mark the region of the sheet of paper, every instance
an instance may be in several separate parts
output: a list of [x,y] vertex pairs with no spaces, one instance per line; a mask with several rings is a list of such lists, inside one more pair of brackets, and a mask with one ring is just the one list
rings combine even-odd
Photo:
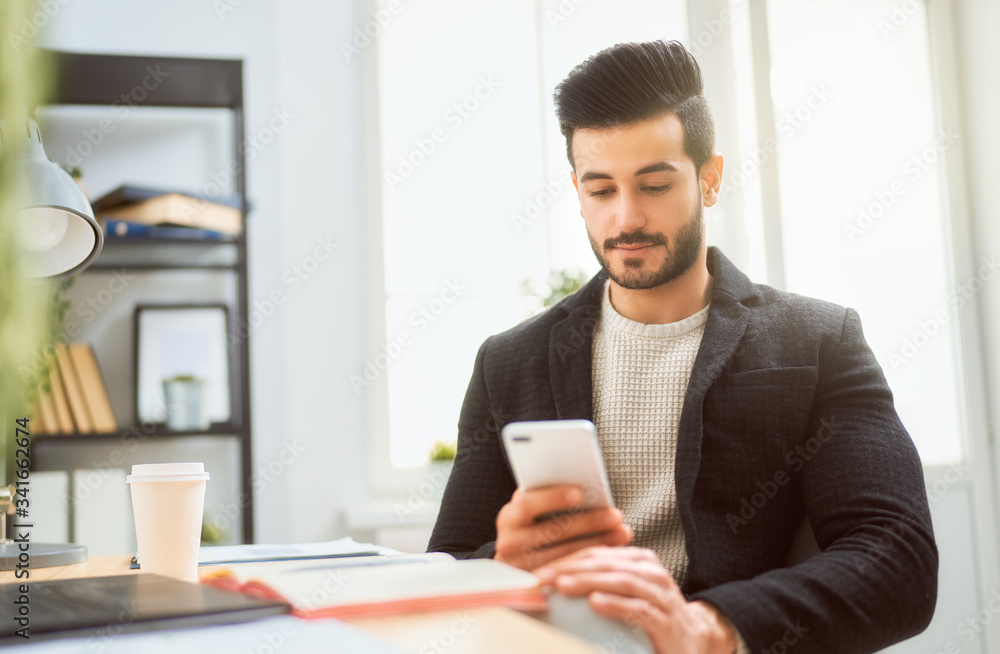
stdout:
[[260,544],[212,547],[200,547],[199,564],[206,565],[225,563],[286,560],[351,556],[400,554],[397,550],[366,543],[359,543],[348,537],[334,541],[298,544]]

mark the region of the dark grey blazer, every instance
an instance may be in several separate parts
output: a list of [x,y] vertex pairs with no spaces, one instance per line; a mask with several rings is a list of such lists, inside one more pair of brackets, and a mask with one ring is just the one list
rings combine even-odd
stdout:
[[[866,343],[856,311],[753,283],[715,248],[709,248],[708,265],[714,281],[711,306],[680,419],[676,461],[676,490],[690,564],[683,590],[690,599],[705,599],[721,609],[734,623],[754,653],[783,642],[789,652],[872,652],[924,630],[935,607],[938,561],[919,456],[898,417],[882,371]],[[460,557],[492,557],[496,515],[516,488],[497,433],[510,421],[579,418],[592,419],[592,342],[606,276],[602,271],[580,291],[544,313],[484,342],[480,349],[460,417],[457,457],[428,550],[449,552]],[[782,567],[797,527],[807,516],[823,552],[792,568]]]

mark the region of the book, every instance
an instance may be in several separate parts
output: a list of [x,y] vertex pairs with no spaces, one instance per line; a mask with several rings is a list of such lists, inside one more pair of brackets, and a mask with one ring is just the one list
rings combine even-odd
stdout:
[[94,429],[98,432],[103,433],[115,432],[118,428],[108,396],[107,391],[92,349],[88,343],[71,343],[68,347],[69,352]]
[[140,202],[168,194],[180,194],[204,201],[208,201],[238,209],[242,209],[242,202],[239,195],[230,195],[207,197],[179,190],[168,190],[130,184],[124,184],[98,198],[92,202],[92,207],[95,213],[123,205]]
[[70,357],[68,348],[65,343],[57,343],[55,347],[58,366],[58,371],[61,375],[73,421],[79,433],[92,433],[94,429],[92,419],[89,412],[75,368]]
[[38,382],[38,399],[36,403],[38,407],[38,418],[44,426],[44,433],[49,434],[57,434],[60,432],[58,419],[56,417],[56,409],[55,405],[52,401],[52,394],[45,392],[45,384]]
[[229,236],[239,235],[242,228],[242,217],[241,204],[238,197],[216,198],[209,199],[185,193],[125,185],[103,196],[93,203],[94,212],[103,219],[114,219],[143,224],[161,226],[174,226],[205,229],[220,232]]
[[547,609],[547,601],[537,578],[533,574],[490,559],[457,560],[445,553],[240,564],[232,566],[219,566],[217,570],[202,568],[201,583],[243,592],[256,597],[286,602],[291,606],[293,614],[306,618],[352,618],[413,612],[461,609],[484,606],[504,606],[521,610],[541,611]]
[[76,428],[68,402],[59,369],[55,358],[50,358],[48,362],[49,370],[49,393],[45,394],[46,400],[51,403],[54,416],[52,423],[47,418],[45,421],[51,433],[57,433],[70,434],[76,432]]
[[219,231],[190,227],[183,227],[168,225],[152,225],[129,221],[104,218],[101,223],[107,240],[144,238],[157,239],[171,239],[201,241],[209,240],[214,241],[232,241],[234,236]]
[[32,434],[46,434],[50,433],[41,409],[41,401],[42,391],[39,387],[36,398],[28,405],[26,413],[29,419],[29,429]]

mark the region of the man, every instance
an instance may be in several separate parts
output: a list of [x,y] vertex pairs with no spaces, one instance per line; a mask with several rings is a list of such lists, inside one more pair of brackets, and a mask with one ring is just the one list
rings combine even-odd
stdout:
[[[935,604],[937,560],[920,460],[893,407],[892,396],[853,310],[754,284],[715,248],[706,248],[703,209],[717,203],[723,169],[697,63],[678,42],[615,45],[577,66],[555,91],[556,106],[588,235],[603,270],[578,292],[546,312],[486,341],[479,351],[459,422],[458,454],[429,547],[461,557],[491,557],[534,572],[562,594],[587,597],[594,611],[640,623],[658,652],[872,652],[920,631],[928,624]],[[589,418],[597,425],[617,508],[580,512],[581,489],[567,486],[525,491],[516,489],[497,434],[510,421]],[[807,518],[822,552],[794,567],[783,567],[794,535]],[[562,509],[571,513],[544,521],[538,517]]]

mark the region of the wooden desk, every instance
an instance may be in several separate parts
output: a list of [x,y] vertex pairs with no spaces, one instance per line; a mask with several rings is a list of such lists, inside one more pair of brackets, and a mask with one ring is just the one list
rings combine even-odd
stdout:
[[[510,609],[494,607],[470,609],[459,614],[453,611],[423,613],[354,619],[347,621],[408,653],[423,654],[434,649],[428,645],[437,640],[449,654],[508,654],[512,652],[525,653],[596,654],[597,648],[581,639]],[[129,570],[129,555],[92,556],[85,563],[47,568],[31,568],[29,583],[47,580],[105,576],[124,574],[137,574],[139,570]],[[12,571],[0,572],[0,583],[11,583],[17,581]]]

